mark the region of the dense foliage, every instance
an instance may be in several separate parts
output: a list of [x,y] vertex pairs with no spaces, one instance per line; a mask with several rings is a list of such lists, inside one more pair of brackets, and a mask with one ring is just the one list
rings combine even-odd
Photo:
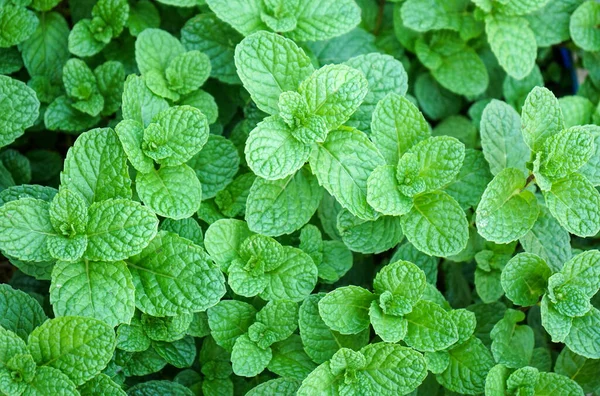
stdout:
[[0,0],[0,357],[0,394],[7,395],[479,395],[600,395],[600,192],[600,2],[588,0]]

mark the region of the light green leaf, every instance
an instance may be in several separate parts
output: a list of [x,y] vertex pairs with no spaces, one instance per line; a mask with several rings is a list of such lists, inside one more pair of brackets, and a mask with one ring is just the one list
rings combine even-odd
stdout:
[[525,251],[536,255],[543,259],[550,268],[555,272],[560,270],[565,262],[571,259],[572,255],[569,234],[549,212],[545,207],[541,207],[540,214],[533,227],[529,232],[519,239],[522,246]]
[[402,63],[391,56],[386,54],[373,53],[357,56],[344,63],[349,66],[360,71],[364,74],[368,82],[368,92],[360,106],[347,122],[346,125],[353,127],[366,133],[370,133],[371,125],[372,115],[378,102],[384,98],[388,93],[394,93],[402,96],[405,95],[408,87],[408,77]]
[[267,366],[271,360],[272,356],[271,348],[263,349],[261,348],[248,337],[248,335],[243,335],[237,338],[233,347],[231,358],[233,371],[236,375],[248,377],[253,377],[261,373]]
[[204,200],[212,198],[220,191],[232,181],[239,168],[240,159],[237,150],[231,141],[221,136],[210,134],[207,141],[202,150],[189,160],[187,164],[194,170],[202,186],[202,196]]
[[[14,333],[24,340],[27,340],[28,335],[37,327],[43,323],[47,318],[41,306],[36,300],[26,293],[20,290],[14,289],[9,284],[2,284],[0,287],[0,326],[5,329]],[[0,351],[0,367],[4,361]]]
[[485,190],[476,212],[478,233],[487,240],[499,243],[507,243],[515,240],[525,235],[533,226],[540,211],[537,200],[532,192],[524,189],[526,185],[526,180],[522,171],[512,168],[506,168],[498,173]]
[[14,4],[8,3],[9,4],[3,3],[0,12],[0,30],[2,31],[2,35],[0,35],[0,48],[7,48],[19,44],[31,36],[37,28],[39,21],[34,12],[18,5],[18,1]]
[[414,200],[414,205],[410,212],[401,217],[403,231],[409,241],[419,250],[429,255],[446,257],[456,254],[465,248],[469,237],[468,226],[465,213],[457,202],[447,194],[441,191],[436,191],[431,193],[417,196]]
[[322,198],[323,192],[316,179],[306,168],[302,168],[293,175],[279,180],[271,181],[258,178],[254,181],[248,196],[246,212],[246,219],[251,230],[268,236],[277,236],[294,232],[307,223],[316,211]]
[[461,169],[454,181],[445,187],[444,191],[454,198],[464,209],[471,207],[475,208],[478,204],[485,189],[492,177],[487,163],[482,152],[474,149],[466,149],[465,156]]
[[0,207],[0,249],[6,254],[25,261],[37,262],[54,261],[47,247],[47,241],[49,237],[57,234],[52,225],[49,212],[49,203],[42,200],[31,198],[24,198],[9,202]]
[[106,374],[98,374],[98,375],[80,387],[78,390],[82,396],[92,396],[101,392],[108,396],[124,396],[126,395],[125,391]]
[[135,57],[137,65],[141,73],[144,74],[153,70],[161,72],[165,71],[173,59],[185,52],[181,43],[173,36],[164,30],[158,29],[147,29],[139,34],[135,42]]
[[450,363],[444,372],[436,376],[437,381],[443,386],[448,389],[455,392],[470,395],[481,394],[484,390],[485,380],[487,374],[494,364],[493,358],[490,352],[478,338],[471,337],[468,341],[448,351],[450,356]]
[[382,216],[372,221],[364,220],[352,215],[348,210],[343,210],[339,212],[337,219],[337,228],[344,243],[350,250],[366,254],[375,253],[380,253],[390,249],[397,245],[402,239],[403,235],[400,218],[391,216]]
[[554,369],[556,373],[570,378],[582,386],[585,393],[593,392],[600,384],[600,380],[596,374],[596,373],[600,367],[600,360],[590,359],[578,355],[567,348],[563,348],[560,354],[558,355]]
[[583,127],[572,127],[549,137],[544,143],[542,150],[539,154],[539,172],[546,178],[553,181],[566,177],[575,172],[585,165],[592,156],[595,150],[593,136]]
[[400,158],[414,145],[430,136],[429,125],[417,107],[406,98],[396,94],[391,93],[381,100],[377,105],[373,113],[373,120],[371,126],[373,141],[385,159],[388,165],[396,166]]
[[322,117],[325,121],[328,130],[332,130],[337,128],[347,121],[360,105],[368,92],[368,82],[363,73],[346,65],[327,65],[314,72],[299,85],[298,91],[306,100],[310,112]]
[[392,216],[400,216],[405,214],[412,208],[412,198],[405,195],[400,192],[396,176],[396,167],[389,165],[382,165],[374,169],[367,181],[367,203],[377,211],[385,215]]
[[96,128],[81,135],[67,153],[61,178],[61,186],[68,189],[79,193],[84,196],[88,204],[113,198],[131,199],[131,181],[128,174],[127,159],[115,132],[109,128]]
[[446,136],[438,136],[426,139],[418,143],[411,148],[408,152],[414,154],[419,164],[419,177],[424,181],[427,192],[436,190],[454,180],[461,168],[465,157],[465,148],[463,144],[455,138]]
[[348,32],[359,24],[360,20],[360,9],[354,1],[346,0],[308,0],[300,5],[295,16],[297,20],[296,28],[287,34],[291,38],[297,41],[317,41],[329,39],[336,37]]
[[280,300],[285,299],[295,301],[301,301],[309,295],[316,285],[318,276],[318,270],[313,260],[305,253],[299,249],[285,246],[284,249],[285,255],[280,264],[276,269],[267,273],[267,282],[265,290],[259,296],[266,300]]
[[548,333],[550,335],[553,342],[564,342],[571,331],[573,319],[558,312],[548,295],[544,295],[541,302],[541,322],[544,328]]
[[564,284],[577,288],[580,292],[589,298],[592,298],[600,288],[600,252],[597,250],[589,250],[575,256],[564,265],[560,273],[564,276]]
[[593,1],[586,1],[577,8],[570,17],[570,21],[569,30],[574,43],[579,47],[586,51],[595,52],[600,50],[600,33],[597,32],[597,24],[600,17],[600,5]]
[[202,187],[193,169],[182,163],[181,165],[169,167],[163,167],[145,174],[139,173],[136,178],[136,189],[141,200],[157,214],[166,217],[174,219],[181,219],[189,217],[195,213],[199,208],[202,200]]
[[583,237],[593,236],[600,231],[600,194],[586,178],[581,175],[576,173],[566,178],[553,183],[551,190],[544,194],[549,211],[567,231],[576,235]]
[[527,145],[535,152],[540,151],[543,147],[544,142],[551,136],[556,134],[564,129],[564,124],[562,112],[558,101],[552,92],[546,88],[540,87],[535,87],[528,95],[522,110],[522,119],[523,137]]
[[241,41],[243,37],[227,23],[218,18],[215,14],[209,13],[204,13],[195,16],[186,22],[181,31],[181,42],[187,50],[198,50],[209,56],[211,64],[211,76],[223,82],[230,84],[239,84],[240,81],[235,69],[234,56],[235,46]]
[[[309,57],[292,41],[274,33],[258,32],[242,40],[235,50],[235,63],[239,77],[259,109],[273,115],[278,113],[278,102],[280,94],[287,91],[296,91],[302,81],[306,79],[314,70]],[[244,5],[239,4],[238,11],[246,9],[251,5],[245,1]],[[225,17],[216,12],[219,17],[227,21],[229,17]],[[217,0],[210,3],[226,3],[221,0]],[[233,3],[227,2],[227,8],[233,7]]]
[[134,313],[135,307],[135,291],[130,272],[122,261],[110,262],[90,262],[84,260],[76,262],[67,262],[59,261],[54,267],[52,274],[52,283],[50,289],[50,299],[54,312],[58,316],[81,316],[90,317],[101,320],[114,327],[121,323],[129,323]]
[[185,219],[177,220],[166,218],[162,221],[159,228],[162,230],[172,232],[177,234],[182,237],[187,239],[199,246],[203,246],[203,233],[202,229],[198,223],[195,219],[190,217]]
[[[0,147],[6,146],[22,135],[26,129],[32,126],[38,118],[40,103],[36,96],[35,91],[22,82],[7,76],[0,76],[0,113],[3,115],[0,121]],[[0,26],[2,26],[2,11],[0,11]]]
[[596,308],[592,308],[586,315],[572,319],[572,326],[568,335],[563,342],[568,346],[568,348],[579,355],[592,359],[600,359],[600,345],[598,345],[598,339],[600,336],[600,311]]
[[502,285],[507,297],[516,304],[523,306],[530,306],[535,305],[546,290],[547,281],[551,274],[551,270],[543,259],[534,254],[528,253],[520,253],[512,258],[506,265],[502,271],[501,279]]
[[190,106],[178,106],[165,110],[154,117],[153,121],[144,132],[142,148],[145,154],[164,166],[177,166],[186,162],[199,152],[207,141],[209,136],[208,123],[205,115],[199,110]]
[[220,20],[224,21],[235,28],[239,32],[246,36],[258,30],[266,30],[266,26],[260,17],[263,10],[263,3],[258,0],[245,1],[239,0],[230,1],[220,0],[208,0],[207,4]]
[[213,307],[208,309],[208,321],[211,332],[211,336],[215,339],[216,343],[228,351],[231,351],[237,338],[246,333],[251,324],[255,322],[256,309],[251,305],[242,301],[230,300],[223,300]]
[[299,313],[299,323],[300,334],[306,353],[317,363],[322,363],[330,359],[337,350],[341,347],[351,348],[357,350],[367,344],[369,335],[369,330],[367,329],[355,335],[343,335],[330,329],[324,322],[319,313],[318,302],[326,295],[322,293],[308,296],[301,305]]
[[488,15],[485,20],[485,30],[492,50],[496,56],[500,65],[509,75],[517,79],[522,79],[528,75],[535,65],[535,61],[537,53],[537,47],[534,33],[529,27],[526,19],[517,17],[509,17],[502,15]]
[[154,163],[152,159],[146,155],[142,149],[143,138],[144,132],[144,128],[142,124],[132,119],[127,119],[120,122],[115,126],[115,131],[118,136],[120,141],[129,161],[138,172],[145,173],[151,172],[154,168]]
[[368,205],[366,198],[367,192],[367,178],[377,166],[383,165],[384,161],[377,149],[364,133],[356,130],[337,130],[329,133],[326,141],[312,151],[310,161],[313,172],[323,187],[336,198],[339,203],[357,217],[366,220],[374,220],[377,216],[376,212]]
[[496,100],[492,100],[485,108],[483,112],[480,126],[481,142],[483,153],[490,166],[491,174],[496,175],[505,168],[514,168],[526,172],[526,164],[530,157],[530,151],[523,139],[521,132],[521,120],[519,114],[510,106],[503,102]]
[[98,54],[107,45],[102,41],[97,40],[94,36],[92,21],[89,19],[82,19],[75,24],[68,37],[68,49],[73,54],[80,57],[89,57]]
[[38,367],[36,370],[36,374],[29,386],[22,395],[25,396],[42,396],[44,395],[61,393],[67,396],[75,396],[80,394],[73,381],[60,370],[50,367]]
[[124,351],[131,352],[145,352],[151,345],[151,340],[146,334],[143,327],[139,310],[131,318],[131,323],[126,325],[126,323],[119,325],[116,332],[117,338],[117,348]]
[[38,366],[47,366],[58,369],[68,376],[76,385],[80,385],[96,376],[106,367],[112,357],[115,345],[115,338],[113,330],[108,324],[96,319],[71,316],[65,316],[46,321],[29,335],[28,348]]
[[135,75],[129,75],[125,81],[122,100],[122,112],[124,120],[133,120],[141,123],[144,127],[148,126],[155,116],[164,110],[168,109],[169,105],[166,100],[154,94],[147,86],[143,78]]
[[320,316],[328,327],[343,334],[357,334],[369,327],[369,310],[371,302],[375,297],[372,293],[367,290],[357,286],[346,286],[333,290],[318,302]]
[[525,314],[520,311],[510,309],[505,312],[504,317],[495,325],[490,334],[492,340],[491,349],[496,362],[510,368],[520,368],[526,366],[529,362],[533,353],[534,343],[534,333],[531,327],[517,324],[525,319]]
[[403,317],[385,314],[375,299],[371,303],[369,311],[369,318],[375,332],[383,341],[391,343],[396,343],[405,338],[408,327],[407,328],[408,322]]
[[169,89],[173,90],[181,94],[188,94],[200,88],[210,75],[211,64],[208,56],[197,50],[193,50],[179,55],[172,60],[165,71],[166,79],[169,85]]
[[454,322],[448,312],[433,302],[423,300],[416,303],[411,311],[404,316],[408,324],[407,333],[403,340],[411,347],[421,351],[427,351],[431,352],[445,349],[455,343],[459,340],[458,330]]
[[[138,384],[128,389],[127,394],[131,396],[144,396],[150,394],[167,394],[175,396],[192,396],[193,394],[190,389],[178,383],[165,380],[151,380],[153,381],[143,382]],[[160,0],[163,2],[167,2],[167,0]]]
[[[418,302],[422,295],[426,285],[426,280],[425,273],[418,267],[414,264],[407,261],[397,261],[384,266],[377,274],[373,282],[373,288],[376,293],[381,294],[380,303],[384,313],[399,316],[409,313],[414,305]],[[394,299],[385,301],[382,296],[386,294]],[[405,307],[409,309],[401,309]]]
[[[246,396],[263,396],[272,394],[281,395],[295,395],[300,385],[299,381],[289,378],[283,377],[285,378],[278,378],[266,381],[251,389],[246,393]],[[269,370],[272,363],[276,358],[275,354],[269,365]]]
[[203,311],[216,304],[225,293],[225,281],[222,273],[211,261],[203,249],[187,240],[171,233],[161,231],[139,255],[131,257],[126,262],[133,277],[133,282],[136,289],[136,305],[142,312],[155,316],[173,315]]
[[245,157],[248,165],[256,175],[268,180],[277,180],[282,179],[294,173],[302,167],[308,159],[310,154],[311,148],[293,137],[291,128],[278,116],[266,118],[251,132],[246,143],[245,150]]
[[117,61],[108,61],[97,67],[94,71],[100,94],[104,97],[104,107],[101,113],[103,116],[111,115],[118,111],[121,105],[124,83],[126,74],[123,64]]
[[[300,381],[316,368],[316,364],[311,359],[304,350],[300,336],[294,334],[285,340],[272,345],[273,356],[268,366],[269,371],[273,372],[283,377]],[[300,385],[297,382],[293,391]]]

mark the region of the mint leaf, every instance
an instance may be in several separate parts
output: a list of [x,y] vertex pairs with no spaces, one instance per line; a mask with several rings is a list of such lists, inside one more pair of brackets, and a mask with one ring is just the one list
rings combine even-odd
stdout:
[[375,220],[369,221],[361,219],[353,215],[348,210],[343,210],[338,213],[337,220],[337,229],[343,242],[350,250],[366,254],[373,253],[379,253],[390,249],[398,244],[403,239],[403,233],[400,218],[389,216],[381,216]]
[[414,305],[412,311],[408,313],[404,316],[408,324],[407,333],[404,341],[410,346],[418,350],[431,352],[445,349],[458,341],[458,330],[456,326],[447,311],[436,304],[428,301],[423,300]]
[[579,47],[587,51],[594,52],[600,50],[600,37],[597,33],[595,27],[598,14],[600,11],[600,7],[592,1],[587,1],[578,6],[570,18],[569,30],[574,43]]
[[516,304],[523,306],[530,306],[536,304],[545,291],[547,285],[547,281],[551,274],[551,270],[543,259],[534,254],[528,253],[521,253],[510,259],[502,271],[501,279],[502,285],[507,297]]
[[[23,291],[14,289],[6,283],[0,286],[0,311],[2,314],[0,324],[3,328],[14,333],[24,340],[26,340],[28,336],[35,328],[43,323],[47,318],[40,304],[33,298]],[[2,362],[3,358],[0,358],[0,362]]]
[[132,275],[136,293],[136,306],[143,312],[154,316],[171,315],[203,311],[217,303],[224,294],[225,290],[223,274],[213,264],[203,249],[174,234],[161,231],[141,253],[128,259],[126,263]]
[[29,10],[15,2],[15,4],[3,4],[2,10],[0,10],[0,26],[3,33],[0,37],[0,47],[5,48],[19,44],[31,36],[35,31],[39,21],[34,12]]
[[329,293],[322,299],[318,303],[320,315],[329,328],[343,334],[356,334],[367,328],[369,324],[369,307],[375,296],[367,290],[356,286],[345,286],[337,289]]
[[[30,127],[34,124],[38,117],[40,104],[35,92],[22,82],[6,76],[0,76],[0,110],[3,116],[0,126],[2,130],[0,134],[0,147],[6,146],[22,135],[25,129]],[[0,19],[6,12],[4,10],[0,16]],[[9,11],[11,6],[7,6]],[[0,25],[2,25],[1,18]]]
[[38,365],[51,367],[58,369],[69,377],[75,384],[80,385],[96,376],[105,368],[112,356],[115,343],[115,338],[112,328],[101,320],[72,316],[64,316],[47,321],[33,331],[30,335],[27,348]]
[[564,124],[562,112],[558,101],[552,92],[545,88],[539,87],[535,87],[528,95],[523,106],[522,113],[522,119],[523,137],[527,145],[534,151],[540,151],[546,139],[564,129]]

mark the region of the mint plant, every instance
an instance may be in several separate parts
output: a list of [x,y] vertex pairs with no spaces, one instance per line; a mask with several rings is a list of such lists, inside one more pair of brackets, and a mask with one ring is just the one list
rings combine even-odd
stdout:
[[228,0],[0,0],[0,395],[349,395],[600,395],[600,252],[600,66],[599,5],[594,0]]

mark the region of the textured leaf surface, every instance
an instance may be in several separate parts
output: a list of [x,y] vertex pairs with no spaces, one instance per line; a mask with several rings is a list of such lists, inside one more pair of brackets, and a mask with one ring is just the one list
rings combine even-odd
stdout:
[[[17,290],[6,284],[0,285],[0,326],[7,330],[11,331],[23,339],[27,340],[28,335],[37,327],[43,323],[47,318],[40,304],[33,298],[21,290]],[[0,362],[4,360],[0,357]]]
[[468,226],[464,212],[458,203],[446,193],[439,191],[418,196],[414,199],[414,205],[410,212],[401,218],[403,231],[409,241],[418,249],[427,254],[435,256],[448,256],[459,253],[466,245],[468,238]]
[[51,319],[35,329],[30,335],[28,345],[29,351],[39,366],[48,366],[58,369],[68,376],[74,383],[80,385],[97,375],[104,369],[112,357],[115,344],[115,337],[112,328],[105,323],[97,319],[68,316]]
[[284,300],[301,301],[311,293],[317,282],[318,270],[311,257],[299,249],[288,247],[284,247],[285,251],[281,264],[275,270],[268,273],[266,288],[260,295],[264,300]]
[[564,124],[562,112],[558,101],[552,92],[545,88],[541,87],[535,87],[528,95],[523,106],[522,113],[522,119],[523,137],[527,145],[534,151],[540,151],[543,147],[544,142],[551,136],[556,134],[564,128]]
[[404,341],[410,346],[418,350],[431,352],[445,349],[458,341],[458,330],[450,316],[445,310],[435,303],[423,300],[418,302],[413,308],[412,312],[405,315],[408,325],[408,330]]
[[402,240],[403,235],[400,218],[391,216],[382,216],[373,221],[363,220],[353,215],[348,210],[343,210],[339,212],[337,219],[337,228],[344,243],[350,250],[366,254],[373,253],[379,253],[391,249]]
[[135,308],[135,291],[130,272],[122,261],[110,262],[90,262],[86,260],[73,263],[59,261],[54,267],[52,274],[52,284],[50,292],[50,299],[56,316],[81,316],[90,317],[101,320],[114,327],[121,323],[128,323],[132,318]]
[[383,165],[384,161],[377,149],[364,133],[356,130],[339,130],[330,132],[325,142],[317,147],[311,154],[310,162],[313,171],[322,186],[337,199],[340,204],[356,216],[366,220],[372,220],[377,217],[375,212],[367,203],[366,197],[367,193],[367,179],[371,172],[379,165]]
[[322,299],[318,302],[319,312],[323,320],[330,328],[343,334],[356,334],[369,327],[369,317],[368,313],[371,302],[374,298],[373,294],[367,290],[357,286],[346,286],[335,290],[329,293]]
[[[25,129],[33,125],[38,117],[40,104],[35,92],[22,82],[7,76],[0,76],[0,112],[2,116],[0,119],[0,127],[2,131],[0,134],[0,147],[6,146],[23,134]],[[0,19],[3,17],[0,11]],[[3,22],[0,20],[0,27]]]
[[517,79],[521,79],[527,76],[531,71],[535,64],[537,49],[534,33],[529,27],[527,21],[521,18],[509,17],[500,15],[486,17],[486,33],[492,50],[498,59],[499,63],[508,74]]
[[133,282],[136,289],[136,305],[141,311],[154,316],[171,315],[203,311],[216,304],[225,293],[224,278],[222,273],[213,264],[203,249],[172,233],[160,232],[142,252],[126,261],[133,278]]
[[502,286],[508,298],[516,304],[523,306],[530,306],[536,304],[545,291],[547,284],[547,279],[551,276],[551,271],[547,264],[539,256],[529,253],[521,253],[511,259],[506,265],[502,272],[501,278]]

